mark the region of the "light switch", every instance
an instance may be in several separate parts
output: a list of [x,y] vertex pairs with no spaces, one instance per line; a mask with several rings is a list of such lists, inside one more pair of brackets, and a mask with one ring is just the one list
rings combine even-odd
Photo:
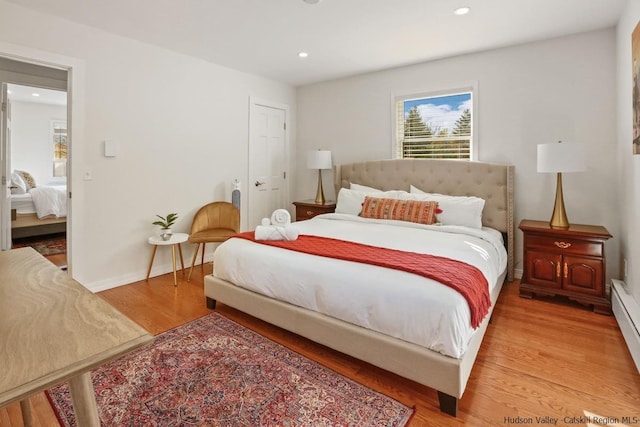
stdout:
[[104,143],[104,156],[107,157],[116,157],[117,151],[117,144],[115,140],[105,140]]

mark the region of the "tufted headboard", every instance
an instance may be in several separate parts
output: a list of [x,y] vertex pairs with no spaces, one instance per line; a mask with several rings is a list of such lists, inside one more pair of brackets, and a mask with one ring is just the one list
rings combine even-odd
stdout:
[[508,265],[508,281],[514,280],[514,165],[470,161],[444,160],[399,159],[363,162],[339,165],[334,166],[334,176],[337,195],[340,188],[349,188],[351,182],[384,190],[409,190],[412,185],[426,192],[465,196],[476,196],[486,200],[482,218],[483,225],[499,230],[507,235]]

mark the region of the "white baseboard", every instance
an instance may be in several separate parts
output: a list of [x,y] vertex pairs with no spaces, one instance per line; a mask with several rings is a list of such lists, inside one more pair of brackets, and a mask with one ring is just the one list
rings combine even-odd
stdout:
[[640,307],[634,297],[628,293],[624,282],[614,279],[611,282],[612,309],[621,330],[637,369],[640,373]]
[[[93,282],[88,284],[84,284],[84,286],[94,293],[144,280],[146,279],[146,269],[141,271],[115,277],[111,277],[105,280]],[[151,277],[174,272],[173,269],[172,263],[158,264],[154,263]],[[205,264],[213,262],[213,253],[206,253],[204,260]],[[185,274],[188,274],[190,267],[190,259],[185,259]],[[196,261],[199,266],[200,257]],[[180,275],[177,280],[181,280]],[[180,268],[179,263],[177,268]]]

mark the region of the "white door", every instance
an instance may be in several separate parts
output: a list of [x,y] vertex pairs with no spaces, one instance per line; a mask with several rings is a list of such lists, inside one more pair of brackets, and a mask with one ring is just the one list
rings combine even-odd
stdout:
[[8,85],[2,82],[1,107],[2,113],[0,119],[0,145],[1,173],[2,179],[0,205],[1,214],[0,233],[0,250],[7,250],[11,248],[11,201],[10,197],[11,171],[10,158],[11,160],[11,104],[8,98]]
[[247,187],[248,197],[247,226],[250,231],[260,224],[262,218],[269,217],[275,209],[288,207],[288,197],[286,187],[287,168],[286,143],[286,109],[270,106],[266,103],[252,100],[250,108],[249,169],[249,178]]

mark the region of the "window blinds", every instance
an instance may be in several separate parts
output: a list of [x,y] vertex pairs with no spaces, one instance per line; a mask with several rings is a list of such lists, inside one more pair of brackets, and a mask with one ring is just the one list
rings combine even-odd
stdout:
[[[417,99],[405,98],[395,99],[395,158],[449,159],[470,160],[472,136],[471,131],[471,111],[467,112],[467,116],[461,116],[452,130],[436,122],[425,123],[415,106],[407,110],[405,103],[411,100],[413,105]],[[424,104],[428,104],[430,98],[422,98],[417,101],[424,100]]]

